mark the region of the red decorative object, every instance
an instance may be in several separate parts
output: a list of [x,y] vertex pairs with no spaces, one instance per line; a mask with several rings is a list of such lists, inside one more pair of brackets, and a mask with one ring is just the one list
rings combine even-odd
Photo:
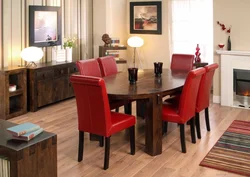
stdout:
[[226,34],[227,32],[230,36],[231,30],[231,26],[227,28],[225,25],[226,24],[221,23],[218,21],[217,20],[217,24],[220,25],[222,30],[225,31],[226,31]]
[[198,51],[200,51],[199,44],[197,44],[195,55],[195,62],[199,62],[197,63],[201,62],[201,58],[200,57],[201,53]]

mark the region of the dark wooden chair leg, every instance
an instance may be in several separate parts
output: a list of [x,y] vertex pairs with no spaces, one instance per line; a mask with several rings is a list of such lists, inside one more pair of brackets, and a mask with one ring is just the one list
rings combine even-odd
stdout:
[[205,117],[206,123],[207,131],[210,131],[210,126],[209,117],[209,113],[208,106],[205,110]]
[[124,105],[124,113],[127,114],[131,115],[132,113],[132,103],[130,102]]
[[135,153],[135,126],[131,126],[133,127],[130,127],[130,143],[131,155],[134,155]]
[[114,111],[119,112],[119,107],[114,109],[116,110]]
[[83,158],[84,143],[84,132],[83,131],[79,131],[79,139],[78,154],[78,162],[81,162]]
[[192,143],[194,143],[195,145],[196,141],[195,128],[194,122],[195,118],[194,117],[190,119],[190,127],[191,135]]
[[185,124],[180,124],[180,134],[181,144],[182,152],[185,153],[186,153],[186,149],[185,138]]
[[199,113],[196,113],[195,116],[195,120],[197,135],[198,139],[201,139],[201,135],[200,124],[200,118]]
[[101,147],[105,146],[104,145],[104,137],[102,136],[100,136],[99,145]]
[[162,135],[166,133],[167,135],[168,127],[168,122],[164,121],[162,121]]
[[110,137],[105,137],[105,150],[104,165],[104,170],[107,170],[109,167],[109,163],[110,149]]

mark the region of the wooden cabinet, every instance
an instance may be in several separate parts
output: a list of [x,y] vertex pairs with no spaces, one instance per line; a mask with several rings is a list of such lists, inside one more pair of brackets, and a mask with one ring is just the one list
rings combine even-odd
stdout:
[[0,120],[0,157],[8,160],[10,164],[10,177],[57,177],[57,134],[51,133],[45,131],[38,135],[33,139],[28,142],[11,140],[11,135],[5,130],[9,127],[15,126],[16,124],[3,120]]
[[27,68],[28,74],[28,107],[30,111],[37,111],[38,108],[43,106],[63,100],[74,96],[73,88],[68,78],[73,74],[77,74],[77,68],[74,62],[71,63],[63,62],[61,63],[46,63],[38,65],[36,68]]
[[[16,67],[8,67],[10,68],[5,68],[1,70],[0,71],[0,84],[1,82],[0,91],[0,119],[8,119],[17,116],[21,115],[27,112],[27,97],[26,72],[26,68]],[[11,85],[15,85],[17,90],[9,92],[9,87]]]

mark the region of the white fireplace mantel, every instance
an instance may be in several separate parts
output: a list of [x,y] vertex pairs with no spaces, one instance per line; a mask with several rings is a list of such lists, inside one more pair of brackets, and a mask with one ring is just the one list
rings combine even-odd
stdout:
[[220,101],[221,105],[225,106],[229,106],[233,107],[233,69],[237,69],[250,70],[250,51],[233,51],[217,50],[216,53],[220,55],[221,62],[220,63],[220,67],[221,73],[220,71],[221,77],[221,94]]

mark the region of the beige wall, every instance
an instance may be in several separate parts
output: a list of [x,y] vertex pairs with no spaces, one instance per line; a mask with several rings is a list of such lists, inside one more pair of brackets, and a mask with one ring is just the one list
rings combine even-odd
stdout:
[[[3,32],[3,37],[0,36],[0,44],[3,43],[3,47],[0,47],[0,55],[2,51],[2,60],[0,60],[0,65],[8,66],[12,66],[21,65],[25,63],[20,57],[20,53],[22,49],[28,47],[29,35],[29,21],[28,17],[29,11],[28,12],[29,5],[59,6],[63,7],[62,8],[62,37],[71,37],[76,36],[78,39],[78,43],[77,47],[73,49],[73,59],[84,59],[92,55],[92,0],[1,0],[3,7],[3,11],[2,15],[3,21],[2,20],[1,25]],[[39,61],[42,62],[51,61],[52,59],[51,47],[43,47],[44,57]]]
[[[128,4],[127,5],[127,23],[128,37],[133,36],[139,36],[143,38],[144,40],[144,45],[140,48],[138,50],[140,59],[141,59],[143,68],[153,68],[153,62],[157,61],[162,62],[163,62],[163,66],[164,68],[168,68],[170,64],[170,58],[169,60],[170,55],[169,46],[168,21],[168,1],[166,0],[162,0],[162,34],[160,35],[144,34],[130,34],[129,29],[130,29],[129,20],[130,15],[129,12],[129,3],[134,1],[132,0],[127,0]],[[130,53],[130,58],[132,58],[132,50],[131,48],[129,49]],[[142,0],[140,1],[144,1],[146,0]],[[156,0],[154,1],[158,1],[160,0]],[[153,0],[148,0],[151,1]]]
[[[232,50],[246,50],[250,51],[250,22],[248,19],[250,16],[250,1],[248,0],[214,0],[214,49],[217,50],[218,48],[218,43],[227,43],[227,36],[224,31],[222,31],[220,27],[217,25],[216,21],[220,21],[226,25],[232,26],[231,35]],[[214,80],[214,95],[219,97],[220,93],[220,79],[219,77],[220,73],[220,69],[219,72],[216,72]],[[220,63],[219,55],[215,54],[214,55],[214,62]]]

